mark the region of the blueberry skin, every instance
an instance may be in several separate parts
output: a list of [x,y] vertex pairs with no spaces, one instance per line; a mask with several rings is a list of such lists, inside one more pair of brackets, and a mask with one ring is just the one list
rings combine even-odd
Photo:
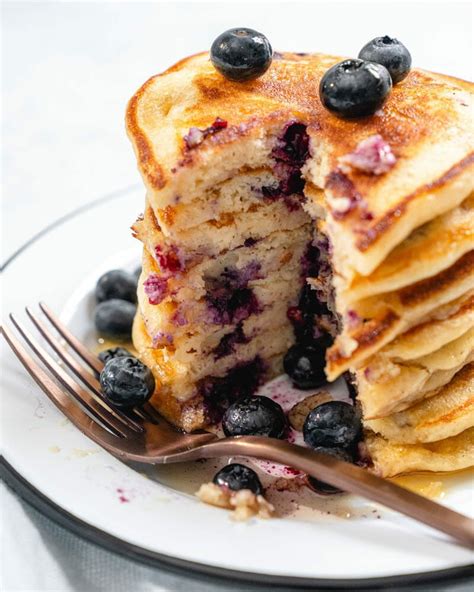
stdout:
[[104,395],[111,403],[119,407],[127,407],[144,404],[150,398],[154,391],[155,387],[155,381],[150,369],[137,359],[133,357],[119,357],[108,361],[105,366],[100,375],[100,384]]
[[263,495],[263,488],[259,478],[255,471],[244,465],[235,463],[224,466],[221,470],[217,472],[213,479],[213,483],[219,486],[223,486],[233,491],[236,491],[244,489],[249,489],[256,495]]
[[389,71],[393,84],[395,84],[406,78],[411,68],[412,59],[408,50],[401,42],[394,38],[387,36],[374,38],[361,49],[358,56],[361,59],[381,64]]
[[297,344],[292,346],[288,351],[284,358],[284,369],[292,381],[294,386],[299,389],[304,390],[319,387],[327,383],[327,378],[324,370],[325,366],[325,353],[331,342],[330,338],[325,336],[313,341],[311,344]]
[[224,76],[230,80],[238,82],[242,82],[255,79],[264,74],[271,64],[273,52],[268,39],[262,34],[252,29],[246,28],[234,28],[226,31],[217,37],[213,43],[210,52],[210,58],[215,68]]
[[305,443],[312,448],[323,447],[327,447],[331,448],[336,447],[349,448],[356,444],[360,437],[362,429],[360,415],[357,409],[348,403],[341,401],[330,401],[319,405],[308,414],[303,427],[303,434]]
[[101,351],[98,355],[99,359],[105,364],[112,359],[119,357],[134,357],[127,349],[120,347],[111,348]]
[[111,339],[126,341],[131,339],[131,331],[136,309],[135,305],[125,300],[113,299],[100,303],[96,308],[94,318],[96,330],[102,335]]
[[[336,487],[308,475],[307,478],[308,483],[313,490],[317,493],[325,495],[331,494],[342,493],[342,490]],[[353,457],[347,450],[340,448],[317,447],[314,450],[319,453],[335,457],[335,458],[349,463],[353,463]]]
[[388,70],[380,64],[357,59],[350,59],[339,63],[329,69],[320,80],[319,95],[324,106],[338,116],[349,118],[359,117],[372,115],[381,107],[392,88],[392,81]]
[[123,270],[112,270],[102,275],[97,282],[95,290],[96,303],[100,303],[108,300],[115,299],[125,300],[133,303],[137,303],[137,290],[136,285],[137,281],[133,275]]
[[267,397],[250,395],[242,397],[230,406],[225,413],[222,420],[222,426],[226,436],[239,436],[243,435],[264,436],[279,438],[283,436],[286,431],[287,425],[286,417],[280,405]]

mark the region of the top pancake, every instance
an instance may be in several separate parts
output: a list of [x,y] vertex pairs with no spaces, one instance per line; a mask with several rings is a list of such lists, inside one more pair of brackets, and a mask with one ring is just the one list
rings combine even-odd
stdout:
[[[355,274],[369,275],[412,230],[459,205],[474,187],[473,125],[472,116],[472,84],[463,81],[414,69],[403,82],[396,85],[381,110],[371,117],[355,120],[342,120],[323,108],[318,95],[319,81],[326,70],[343,58],[324,55],[277,54],[269,70],[260,79],[243,83],[232,82],[221,76],[211,64],[207,52],[184,59],[161,75],[153,77],[142,86],[129,103],[127,111],[127,127],[148,192],[148,200],[157,212],[173,206],[177,201],[195,199],[215,184],[231,177],[246,167],[268,166],[272,146],[285,123],[296,119],[308,124],[311,156],[304,170],[305,178],[314,185],[325,189],[328,197],[340,197],[342,192],[356,192],[367,205],[363,215],[357,209],[341,219],[333,216],[327,205],[328,230],[338,256],[336,267],[347,279]],[[353,151],[360,141],[379,133],[390,146],[397,159],[395,166],[386,174],[374,175],[353,170],[347,173],[342,184],[328,182],[330,174],[337,170],[338,158]],[[228,121],[228,127],[209,137],[193,149],[187,149],[183,138],[191,127],[206,128],[218,117]]]

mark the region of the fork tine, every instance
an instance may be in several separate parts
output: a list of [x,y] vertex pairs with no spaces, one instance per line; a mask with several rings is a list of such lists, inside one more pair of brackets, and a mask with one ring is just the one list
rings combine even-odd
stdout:
[[[105,438],[109,438],[110,434],[105,429],[82,410],[80,406],[71,400],[63,391],[37,363],[33,359],[27,352],[20,343],[6,327],[2,326],[0,330],[15,355],[38,385],[58,409],[62,413],[77,427],[86,434],[100,444],[97,438],[92,435],[90,430],[91,424],[95,424],[94,431],[97,435],[101,435]],[[120,437],[120,433],[111,428],[110,429],[114,434]]]
[[[95,372],[100,373],[104,366],[103,362],[100,360],[85,347],[69,330],[49,308],[46,304],[40,301],[39,306],[50,322],[58,332],[72,348]],[[160,422],[161,418],[151,404],[149,404],[141,408],[135,407],[133,410],[137,416],[146,421],[156,424]]]
[[124,425],[109,412],[103,401],[94,394],[87,391],[79,386],[61,367],[32,337],[29,333],[16,319],[11,313],[10,318],[15,326],[28,344],[45,365],[78,402],[86,408],[89,413],[117,435],[123,437],[127,437],[129,433]]
[[25,309],[29,317],[51,347],[84,384],[90,388],[103,402],[103,406],[111,413],[129,428],[137,432],[143,432],[144,428],[137,422],[130,418],[121,411],[110,406],[105,400],[101,391],[100,384],[96,377],[78,363],[74,357],[63,347],[58,342],[48,330],[44,324],[35,316],[28,306]]
[[44,303],[40,301],[39,306],[50,322],[72,348],[83,360],[88,366],[99,374],[103,368],[103,363],[82,344]]

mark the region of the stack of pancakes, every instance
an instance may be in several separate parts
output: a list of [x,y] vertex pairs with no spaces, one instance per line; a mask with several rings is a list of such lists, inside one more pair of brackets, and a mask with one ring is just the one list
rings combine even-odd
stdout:
[[[145,246],[133,338],[142,359],[153,371],[158,385],[152,401],[169,420],[188,431],[206,426],[236,397],[256,389],[261,382],[282,372],[282,358],[295,339],[289,310],[297,310],[303,293],[311,287],[317,330],[338,334],[327,354],[327,374],[330,381],[349,371],[363,411],[367,449],[377,470],[384,475],[417,470],[455,470],[471,465],[473,456],[474,262],[473,134],[471,84],[417,69],[394,88],[383,108],[372,117],[350,121],[338,119],[323,108],[318,97],[319,80],[326,70],[341,59],[329,55],[277,54],[266,75],[246,83],[229,82],[214,70],[207,54],[194,55],[146,82],[130,101],[127,111],[127,127],[147,190],[145,214],[132,227]],[[347,165],[348,157],[369,139],[378,137],[395,157],[395,165],[376,172]]]

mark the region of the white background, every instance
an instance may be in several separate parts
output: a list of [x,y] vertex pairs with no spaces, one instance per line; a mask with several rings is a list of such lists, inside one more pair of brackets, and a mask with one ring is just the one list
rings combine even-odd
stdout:
[[[69,211],[106,194],[140,183],[132,151],[124,132],[124,108],[129,97],[148,78],[188,54],[208,49],[215,37],[226,28],[246,25],[266,33],[275,50],[318,51],[357,57],[359,49],[374,36],[388,34],[398,37],[410,48],[415,66],[472,79],[472,3],[468,2],[285,2],[269,2],[165,3],[118,2],[5,2],[2,6],[2,260],[6,259],[34,234]],[[19,504],[6,490],[2,496],[3,520],[2,573],[4,590],[126,590],[133,586],[137,590],[210,590],[212,585],[135,566],[81,542]],[[97,572],[84,577],[84,571],[94,558]],[[70,245],[71,250],[80,256],[80,245]],[[137,214],[142,208],[142,203],[137,203]]]

